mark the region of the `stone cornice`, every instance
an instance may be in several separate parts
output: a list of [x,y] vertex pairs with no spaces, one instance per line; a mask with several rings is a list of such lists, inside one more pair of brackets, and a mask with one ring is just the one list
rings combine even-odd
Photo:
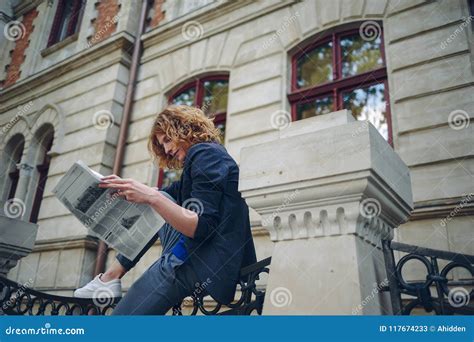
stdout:
[[2,214],[0,216],[0,274],[6,275],[10,269],[14,267],[19,259],[27,255],[32,250],[39,226],[36,224],[24,221],[18,218],[24,214],[24,203],[21,201],[13,201],[11,202],[6,202],[4,207],[3,202],[0,209],[3,210],[7,214],[15,217],[9,217]]
[[302,209],[317,207],[331,206],[340,203],[358,201],[364,197],[370,197],[385,198],[398,205],[388,209],[387,218],[394,225],[399,222],[398,219],[393,219],[390,217],[406,216],[410,216],[412,208],[390,189],[389,185],[383,181],[381,177],[373,170],[368,169],[353,173],[348,174],[336,175],[330,177],[289,183],[276,186],[271,186],[245,191],[245,197],[251,207],[258,207],[261,214],[273,212],[282,206],[286,198],[290,198],[293,193],[297,192],[298,201],[289,201],[284,206],[290,210],[297,208]]
[[[11,99],[27,94],[21,101],[23,103],[36,98],[55,89],[60,88],[76,80],[90,75],[107,66],[117,63],[129,64],[129,60],[122,55],[109,61],[98,67],[92,68],[86,72],[79,75],[75,78],[69,78],[63,82],[55,83],[50,81],[57,77],[65,72],[79,68],[89,63],[90,60],[96,60],[117,50],[129,50],[133,43],[133,37],[124,31],[92,47],[74,55],[57,64],[28,77],[7,88],[0,90],[0,104],[6,102]],[[15,101],[11,106],[0,105],[4,112],[17,106],[19,101]],[[32,91],[35,87],[47,85],[41,92]]]
[[76,237],[64,238],[58,238],[42,240],[37,241],[33,249],[33,252],[41,252],[55,250],[65,250],[70,249],[83,248],[93,250],[97,248],[98,241],[96,238],[89,236],[74,236]]
[[[209,6],[206,6],[200,9],[194,11],[189,14],[164,23],[152,29],[143,35],[142,38],[145,50],[148,46],[154,45],[180,34],[182,24],[188,21],[199,19],[199,23],[204,23],[214,18],[230,12],[238,8],[248,5],[251,1],[247,0],[241,1],[226,1]],[[218,16],[216,12],[219,12]]]
[[[330,186],[334,193],[315,187],[303,190],[295,189],[292,197],[291,193],[280,194],[280,200],[276,202],[274,197],[270,196],[269,203],[265,203],[265,199],[259,202],[258,212],[262,215],[262,226],[269,230],[272,241],[314,238],[328,236],[353,234],[380,248],[380,239],[392,239],[394,228],[407,221],[411,209],[409,205],[398,199],[388,187],[383,185],[381,179],[372,172],[368,172],[366,179],[355,180],[345,185],[347,192],[341,194],[339,185],[334,183]],[[252,198],[245,197],[250,205],[254,204]]]
[[[229,1],[219,4],[212,8],[207,7],[201,11],[198,10],[189,15],[170,21],[158,26],[144,35],[142,39],[145,49],[151,46],[159,44],[169,39],[181,34],[182,24],[188,21],[194,20],[198,20],[200,24],[204,24],[212,20],[232,12],[239,8],[249,5],[253,1],[244,0],[240,1]],[[253,20],[261,15],[261,12],[256,12],[251,15],[244,16],[232,21],[227,22],[223,25],[217,26],[205,31],[199,40],[205,39],[224,31],[227,31],[246,22]],[[197,42],[198,40],[190,41],[184,39],[180,44],[173,44],[172,49],[166,49],[142,59],[143,62],[154,59],[162,55],[181,48],[184,46]],[[269,6],[265,8],[266,14],[297,2],[297,0],[285,0],[280,2],[272,2]]]
[[410,218],[411,221],[427,219],[439,218],[441,219],[449,217],[453,215],[456,217],[463,216],[474,215],[474,202],[472,199],[466,202],[466,197],[457,197],[455,198],[430,201],[416,202],[415,207]]
[[46,0],[31,0],[29,1],[20,1],[18,5],[14,7],[13,11],[14,11],[15,18],[19,18],[20,17],[32,9],[37,7],[39,5]]
[[0,21],[2,21],[6,23],[7,23],[13,20],[13,18],[12,18],[5,13],[6,12],[0,11]]
[[251,229],[252,235],[253,237],[264,236],[268,236],[269,234],[268,230],[261,226],[261,224],[260,222],[254,226],[253,225]]

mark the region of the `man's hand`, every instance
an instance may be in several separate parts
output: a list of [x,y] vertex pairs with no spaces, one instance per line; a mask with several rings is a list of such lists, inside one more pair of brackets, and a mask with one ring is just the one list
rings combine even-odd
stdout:
[[177,204],[165,196],[155,188],[150,187],[131,179],[122,179],[115,175],[102,177],[98,187],[114,189],[117,193],[128,201],[138,203],[144,203],[149,205],[159,214],[174,228],[183,234],[188,237],[193,238],[198,224],[198,216],[195,212],[182,207]]
[[100,188],[110,188],[116,190],[117,194],[122,197],[128,201],[136,203],[141,203],[150,204],[153,198],[157,196],[158,192],[153,188],[143,184],[135,180],[131,179],[123,179],[115,175],[111,175],[101,178],[99,185]]

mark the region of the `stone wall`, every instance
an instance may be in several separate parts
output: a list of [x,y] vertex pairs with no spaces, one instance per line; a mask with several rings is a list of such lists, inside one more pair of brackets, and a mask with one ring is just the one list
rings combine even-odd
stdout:
[[[136,9],[129,2],[124,6],[122,15],[112,36],[87,46],[90,33],[87,23],[96,12],[91,12],[92,8],[86,8],[81,30],[74,46],[77,50],[59,49],[42,57],[39,53],[30,52],[24,63],[34,73],[27,78],[23,77],[2,90],[0,124],[2,131],[0,137],[0,153],[13,134],[22,134],[25,138],[25,146],[21,164],[33,166],[35,145],[32,141],[33,135],[47,123],[54,127],[54,139],[50,154],[52,158],[38,220],[38,231],[36,245],[32,253],[20,261],[8,276],[20,282],[33,279],[35,287],[57,293],[71,294],[72,290],[88,282],[91,278],[96,257],[97,241],[86,235],[86,230],[60,203],[51,192],[57,182],[74,162],[80,159],[99,172],[106,174],[111,174],[126,88],[128,82],[132,39],[125,23],[130,16],[132,22],[136,22]],[[30,37],[30,48],[48,35],[49,29],[40,25],[47,19],[40,14],[48,12],[47,1],[38,4],[39,14],[35,22],[37,37]],[[25,179],[20,181],[27,190],[21,198],[25,205],[24,220],[29,218],[35,193],[34,176],[29,177],[25,175]],[[7,192],[1,183],[0,190],[2,205]],[[104,126],[100,120],[100,116],[109,118],[110,122]],[[43,27],[43,32],[37,28]]]
[[[219,8],[202,14],[190,15],[167,22],[145,35],[143,40],[145,48],[136,91],[130,143],[125,160],[124,175],[145,180],[143,166],[147,165],[148,153],[144,147],[149,127],[156,112],[166,104],[167,94],[194,76],[229,71],[229,100],[227,117],[226,148],[238,161],[242,147],[267,142],[279,136],[271,124],[271,116],[278,110],[289,110],[287,95],[289,87],[290,67],[289,52],[316,35],[342,25],[369,20],[381,21],[384,32],[394,143],[394,148],[410,168],[415,204],[415,219],[395,230],[396,239],[405,242],[474,254],[473,244],[468,244],[462,239],[472,233],[473,216],[456,216],[445,225],[441,221],[468,194],[474,192],[472,180],[472,125],[460,130],[455,129],[450,113],[457,110],[465,111],[470,118],[474,115],[472,96],[468,95],[472,81],[472,29],[468,25],[444,46],[444,42],[460,27],[469,15],[467,3],[462,1],[355,1],[306,1],[258,2]],[[193,20],[198,22],[199,34],[191,40],[180,34],[184,24]],[[256,238],[260,257],[272,254],[267,235]],[[257,230],[259,226],[259,218],[254,211],[251,217]],[[472,207],[464,213],[469,215],[473,214]]]
[[[371,20],[381,22],[384,32],[394,143],[394,148],[406,164],[410,167],[416,218],[395,231],[396,239],[409,243],[474,254],[473,244],[467,244],[466,236],[472,235],[472,207],[461,209],[466,216],[456,216],[444,223],[441,219],[453,211],[466,194],[474,192],[472,148],[473,143],[472,124],[463,129],[454,129],[449,116],[454,111],[463,111],[472,119],[474,106],[470,87],[473,83],[472,26],[463,26],[463,19],[470,14],[465,0],[411,1],[354,0],[350,1],[285,1],[205,1],[187,14],[182,7],[159,2],[154,7],[150,29],[143,37],[143,49],[122,175],[152,185],[156,185],[157,169],[150,161],[146,143],[153,117],[166,105],[168,93],[195,76],[229,72],[229,99],[227,114],[226,148],[238,162],[242,147],[270,141],[281,136],[271,125],[272,114],[279,110],[289,111],[288,97],[290,71],[290,53],[316,35],[346,24]],[[63,140],[55,140],[58,151],[53,158],[40,215],[37,250],[23,260],[10,275],[14,280],[41,271],[55,281],[39,284],[46,289],[68,291],[90,279],[94,252],[80,225],[51,195],[51,189],[72,162],[80,158],[102,173],[110,173],[131,58],[127,52],[137,28],[139,2],[120,1],[118,28],[106,39],[88,46],[94,31],[92,23],[97,14],[93,1],[87,4],[81,30],[76,41],[44,56],[38,54],[49,30],[46,19],[39,21],[29,40],[38,44],[26,52],[26,70],[16,84],[2,90],[0,126],[6,127],[18,113],[18,106],[33,103],[18,125],[26,125],[29,133],[41,116],[57,116],[64,132]],[[271,254],[273,246],[256,213],[252,211],[251,217],[259,260]],[[125,279],[125,288],[144,271],[159,253],[158,244]],[[97,130],[92,121],[94,114],[104,109],[112,113],[115,124],[107,130]],[[196,20],[198,35],[191,37],[182,34],[183,24]],[[51,17],[55,12],[41,1],[37,20]],[[67,242],[78,237],[84,242],[73,244],[73,249],[63,249]],[[74,279],[63,269],[82,269]],[[46,269],[39,266],[42,260],[56,259]]]

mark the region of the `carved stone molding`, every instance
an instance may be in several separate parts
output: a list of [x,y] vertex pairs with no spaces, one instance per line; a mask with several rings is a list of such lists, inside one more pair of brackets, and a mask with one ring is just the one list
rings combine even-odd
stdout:
[[[330,314],[352,314],[361,303],[372,294],[372,284],[380,284],[386,277],[380,241],[384,239],[392,240],[394,229],[407,220],[413,207],[409,169],[370,123],[355,121],[350,113],[344,110],[291,123],[291,126],[278,132],[280,139],[244,148],[241,152],[239,189],[248,204],[261,215],[263,227],[269,231],[271,238],[275,243],[272,253],[271,271],[268,278],[263,314]],[[361,310],[359,314],[380,314],[391,312],[389,296],[377,295]],[[282,290],[292,298],[291,303],[283,307],[273,300]]]
[[[292,124],[290,128],[281,132],[279,140],[268,143],[245,148],[242,153],[240,190],[250,206],[262,216],[262,226],[268,230],[273,241],[314,238],[334,235],[355,234],[375,246],[381,247],[380,240],[393,238],[393,229],[407,220],[413,207],[409,172],[407,167],[374,128],[366,123],[355,121],[349,112],[343,110]],[[326,143],[332,136],[341,138],[339,145]]]

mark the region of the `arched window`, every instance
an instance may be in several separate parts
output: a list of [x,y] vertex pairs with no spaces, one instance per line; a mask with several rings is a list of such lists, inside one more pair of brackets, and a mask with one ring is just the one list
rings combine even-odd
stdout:
[[24,136],[20,134],[16,134],[9,140],[5,147],[3,159],[2,163],[4,163],[6,170],[5,185],[4,189],[5,189],[4,193],[6,196],[5,200],[7,200],[15,197],[15,194],[17,187],[19,179],[19,170],[17,166],[21,161],[23,153],[25,141]]
[[32,189],[35,189],[34,193],[32,209],[30,216],[30,222],[37,223],[39,213],[42,201],[50,164],[50,157],[48,153],[52,147],[54,134],[54,130],[52,126],[48,124],[46,124],[37,131],[33,139],[33,144],[38,147],[34,157],[35,165],[34,176],[32,179]]
[[[221,142],[224,143],[225,139],[226,116],[228,96],[228,75],[211,75],[213,76],[200,77],[196,78],[192,81],[185,84],[172,93],[168,98],[169,104],[182,104],[201,108],[207,116],[214,118],[214,123],[221,133]],[[158,186],[163,188],[172,182],[178,180],[181,174],[180,170],[166,170],[160,169],[158,180]]]
[[222,137],[222,142],[224,142],[225,136],[225,126],[227,106],[228,96],[228,75],[215,75],[212,76],[197,78],[193,81],[186,84],[171,94],[168,99],[169,104],[182,104],[201,108],[207,115],[214,118],[214,122],[217,128],[221,131]]
[[343,31],[337,31],[314,40],[293,54],[292,59],[291,91],[288,97],[291,105],[292,115],[292,120],[299,120],[343,109],[349,109],[357,120],[368,120],[376,127],[383,137],[391,143],[392,138],[387,78],[383,39],[383,33],[380,25],[375,22],[364,22],[372,24],[372,31],[366,35],[363,26]]

